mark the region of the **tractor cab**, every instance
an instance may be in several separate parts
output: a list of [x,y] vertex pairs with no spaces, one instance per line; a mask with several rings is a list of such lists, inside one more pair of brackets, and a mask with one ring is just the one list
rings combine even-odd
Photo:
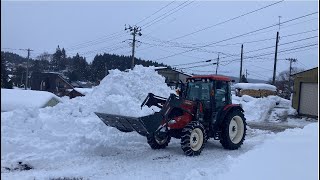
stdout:
[[211,115],[214,114],[227,105],[232,103],[231,98],[231,90],[230,85],[231,79],[227,77],[214,75],[209,75],[205,76],[194,76],[187,79],[187,83],[186,88],[184,93],[185,99],[193,101],[200,101],[204,107],[204,119],[211,119]]

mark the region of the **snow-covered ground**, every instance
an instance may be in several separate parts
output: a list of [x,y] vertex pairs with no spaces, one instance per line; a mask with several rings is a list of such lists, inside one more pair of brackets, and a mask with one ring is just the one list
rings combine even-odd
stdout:
[[[94,112],[103,112],[137,117],[153,113],[153,108],[144,107],[141,111],[140,105],[149,92],[165,97],[174,92],[165,83],[165,79],[159,75],[151,68],[145,68],[137,65],[133,70],[122,72],[113,69],[101,83],[85,96],[64,101],[56,106],[39,109],[32,108],[15,110],[10,112],[1,113],[1,177],[5,179],[42,179],[65,178],[102,179],[212,179],[218,178],[223,179],[231,179],[229,174],[243,166],[251,167],[238,173],[239,177],[247,177],[247,179],[261,179],[266,174],[260,174],[262,170],[271,171],[280,169],[285,175],[271,179],[285,179],[292,170],[288,167],[300,168],[298,179],[302,177],[309,179],[316,177],[318,166],[314,163],[317,156],[316,151],[318,128],[318,123],[294,120],[301,127],[308,124],[304,129],[296,129],[276,134],[269,131],[248,128],[245,144],[239,150],[233,151],[224,150],[219,142],[210,139],[201,155],[197,157],[186,157],[181,149],[179,140],[173,138],[167,149],[160,150],[152,150],[147,143],[145,138],[134,132],[124,133],[104,125]],[[294,110],[290,109],[288,102],[276,96],[272,97],[255,99],[248,96],[238,97],[233,96],[233,102],[242,104],[248,122],[256,122],[268,120],[272,122],[279,122],[276,118],[282,116],[272,112],[278,107],[290,114],[294,114]],[[30,165],[33,169],[26,171],[13,170],[19,168],[18,161]],[[289,161],[287,166],[283,167],[286,162],[278,163],[278,160],[288,160],[287,157],[298,157],[296,161]],[[288,147],[299,146],[293,151],[289,151]],[[273,158],[275,167],[269,167]],[[304,163],[300,163],[302,158],[306,158]],[[314,160],[310,160],[310,156],[314,157]],[[268,166],[263,165],[265,160]],[[287,118],[288,122],[293,118]]]

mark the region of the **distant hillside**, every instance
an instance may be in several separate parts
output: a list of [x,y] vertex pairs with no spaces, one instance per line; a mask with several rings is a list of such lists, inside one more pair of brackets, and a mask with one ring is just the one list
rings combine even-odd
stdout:
[[7,59],[5,60],[9,63],[20,64],[27,62],[27,58],[25,58],[17,54],[11,52],[7,52],[1,51],[1,57],[5,59]]

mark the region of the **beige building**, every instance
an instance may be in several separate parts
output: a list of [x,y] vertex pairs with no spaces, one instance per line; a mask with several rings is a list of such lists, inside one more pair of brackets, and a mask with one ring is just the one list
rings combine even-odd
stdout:
[[292,107],[296,109],[300,115],[314,116],[318,116],[318,98],[319,94],[318,83],[318,67],[311,69],[298,73],[292,75],[292,76],[294,80],[294,84],[292,102]]

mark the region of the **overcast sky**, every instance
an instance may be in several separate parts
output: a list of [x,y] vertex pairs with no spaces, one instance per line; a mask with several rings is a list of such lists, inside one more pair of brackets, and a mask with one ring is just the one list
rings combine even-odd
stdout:
[[[58,45],[65,48],[68,56],[73,56],[77,52],[91,62],[97,53],[110,53],[126,55],[131,55],[131,48],[128,42],[133,37],[124,30],[124,24],[131,25],[136,24],[141,27],[142,36],[137,36],[138,44],[136,51],[136,57],[165,63],[169,65],[174,65],[195,62],[210,59],[216,60],[219,52],[221,58],[218,73],[233,76],[239,76],[241,43],[244,43],[244,52],[243,71],[247,70],[250,78],[262,79],[266,80],[272,78],[276,37],[276,33],[280,28],[277,26],[236,38],[231,38],[278,23],[280,17],[280,22],[285,22],[292,19],[318,11],[318,1],[285,1],[226,23],[220,23],[227,20],[263,7],[276,2],[277,1],[188,1],[140,1],[98,1],[94,2],[84,1],[43,1],[1,1],[1,50],[10,51],[26,56],[26,52],[17,50],[21,48],[32,48],[31,57],[35,57],[45,51],[53,53]],[[298,62],[293,66],[308,69],[318,66],[318,13],[281,24],[280,33],[277,73],[290,68],[286,58],[297,58]],[[186,69],[187,67],[201,65],[210,63],[200,63],[187,66],[177,66],[187,72],[192,73],[210,74],[215,72],[215,65]],[[196,32],[202,29],[206,30]]]

